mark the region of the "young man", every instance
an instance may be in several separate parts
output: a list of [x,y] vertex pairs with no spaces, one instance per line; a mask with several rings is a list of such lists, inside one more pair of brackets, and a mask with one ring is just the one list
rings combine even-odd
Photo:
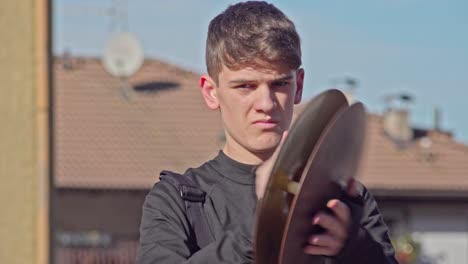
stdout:
[[[187,209],[186,202],[181,197],[182,190],[179,184],[163,179],[155,185],[148,195],[144,204],[140,235],[140,247],[137,259],[138,264],[161,263],[253,263],[253,233],[256,203],[262,197],[271,167],[271,158],[292,120],[293,106],[301,101],[303,87],[304,71],[301,67],[301,53],[300,40],[293,23],[279,10],[269,3],[252,1],[231,6],[212,20],[209,26],[206,50],[207,75],[201,75],[201,92],[208,107],[221,113],[226,139],[225,145],[216,157],[197,168],[187,170],[182,176],[207,195],[198,203],[203,207],[199,211]],[[311,219],[311,224],[319,225],[325,229],[324,233],[310,236],[309,244],[304,247],[304,253],[329,256],[328,263],[396,263],[385,225],[374,200],[363,186],[358,185],[362,203],[354,207],[345,201],[331,200],[327,205],[334,214],[319,213]]]

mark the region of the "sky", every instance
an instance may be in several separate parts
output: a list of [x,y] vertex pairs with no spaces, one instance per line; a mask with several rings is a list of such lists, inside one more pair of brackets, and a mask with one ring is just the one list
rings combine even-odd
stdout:
[[[340,80],[349,76],[358,80],[358,86],[355,90],[355,97],[366,105],[368,111],[380,114],[387,108],[383,97],[391,94],[406,93],[413,96],[414,102],[408,105],[412,125],[419,128],[432,128],[434,123],[433,118],[434,109],[438,107],[442,111],[441,128],[453,133],[457,141],[468,144],[468,115],[466,100],[468,96],[468,14],[468,1],[464,0],[360,0],[354,1],[278,0],[271,2],[281,9],[295,24],[301,36],[305,74],[304,98],[309,99],[322,91],[332,87]],[[110,36],[122,27],[136,35],[141,41],[146,57],[163,60],[200,73],[205,72],[204,53],[207,27],[211,19],[235,1],[214,0],[115,0],[53,0],[53,53],[60,55],[67,49],[72,55],[100,57]],[[109,16],[109,11],[113,5],[127,12],[127,19],[116,19]]]

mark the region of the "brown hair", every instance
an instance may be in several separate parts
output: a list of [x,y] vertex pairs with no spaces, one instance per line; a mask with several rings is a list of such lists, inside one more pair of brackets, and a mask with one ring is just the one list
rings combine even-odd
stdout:
[[285,14],[278,9],[273,5],[265,2],[255,1],[250,1],[229,6],[226,10],[217,16],[210,22],[206,45],[206,62],[209,75],[217,81],[218,77],[223,65],[232,70],[236,70],[246,67],[258,66],[263,68],[286,67],[290,69],[298,69],[302,63],[301,56],[300,38],[292,21],[287,18]]

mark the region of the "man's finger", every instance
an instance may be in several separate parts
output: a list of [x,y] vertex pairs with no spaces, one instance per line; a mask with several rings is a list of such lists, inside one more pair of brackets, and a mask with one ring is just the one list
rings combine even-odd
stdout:
[[272,156],[258,167],[256,170],[256,194],[258,199],[262,199],[264,195],[267,184],[273,168],[274,163],[276,160],[279,154],[279,152],[287,136],[288,132],[284,131],[280,142]]
[[312,255],[317,255],[334,256],[338,254],[339,250],[334,248],[325,247],[308,245],[304,247],[304,253]]
[[352,197],[357,197],[359,194],[359,192],[357,188],[356,180],[353,178],[351,178],[348,183],[348,185],[346,189],[347,194]]
[[309,238],[308,242],[313,246],[317,246],[326,247],[334,249],[341,249],[343,245],[341,241],[338,240],[332,236],[327,234],[324,234],[320,235],[313,235]]
[[350,210],[348,206],[339,200],[335,199],[331,200],[327,203],[327,207],[331,209],[334,213],[340,222],[347,228],[349,226],[350,220]]
[[345,226],[337,217],[333,216],[327,214],[322,212],[316,215],[313,220],[313,224],[318,225],[322,227],[327,230],[327,232],[336,237],[344,240],[347,236],[347,229]]

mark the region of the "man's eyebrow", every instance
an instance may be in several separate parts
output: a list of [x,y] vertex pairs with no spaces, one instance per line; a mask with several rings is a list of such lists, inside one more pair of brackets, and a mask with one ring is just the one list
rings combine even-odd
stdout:
[[[251,83],[256,82],[258,81],[254,79],[236,79],[228,82],[230,84]],[[268,82],[276,82],[287,81],[293,79],[293,75],[291,74],[288,75],[274,79]]]
[[236,80],[232,80],[227,83],[232,84],[248,83],[256,82],[256,80],[252,79],[253,80],[245,79],[234,79]]
[[288,74],[290,75],[287,75],[283,77],[278,78],[271,81],[272,82],[276,82],[287,81],[293,79],[293,75],[292,74]]

